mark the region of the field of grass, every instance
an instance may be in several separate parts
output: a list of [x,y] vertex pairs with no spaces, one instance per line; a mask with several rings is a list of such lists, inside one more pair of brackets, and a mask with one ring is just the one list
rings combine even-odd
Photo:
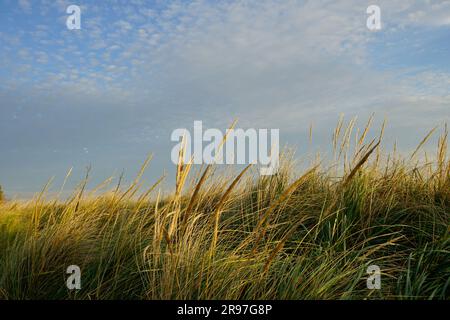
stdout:
[[[114,186],[100,195],[85,191],[86,180],[69,199],[62,201],[45,200],[45,191],[30,202],[9,201],[0,205],[0,299],[432,299],[448,299],[450,280],[450,162],[447,155],[447,129],[442,130],[435,155],[422,156],[428,135],[413,154],[403,155],[382,152],[382,137],[365,142],[370,125],[355,134],[352,120],[347,127],[341,121],[333,133],[334,160],[326,162],[314,157],[308,170],[295,169],[292,153],[284,153],[278,175],[259,177],[256,168],[248,167],[238,174],[221,173],[212,165],[195,170],[190,164],[179,163],[174,193],[162,196],[158,182],[149,190],[141,190],[142,171],[130,186]],[[66,267],[77,264],[81,269],[81,290],[68,290],[66,286]],[[368,265],[378,265],[381,270],[381,290],[371,290],[366,287]]]

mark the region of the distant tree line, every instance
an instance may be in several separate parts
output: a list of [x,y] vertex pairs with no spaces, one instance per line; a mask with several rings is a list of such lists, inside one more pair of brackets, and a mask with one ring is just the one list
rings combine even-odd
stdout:
[[4,201],[5,199],[3,190],[0,184],[0,203]]

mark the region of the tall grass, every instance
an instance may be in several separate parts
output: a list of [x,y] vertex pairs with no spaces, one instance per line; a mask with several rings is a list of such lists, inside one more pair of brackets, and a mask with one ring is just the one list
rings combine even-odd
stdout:
[[[279,172],[272,176],[258,176],[256,168],[248,167],[233,176],[217,172],[215,166],[208,166],[196,172],[190,163],[178,163],[175,192],[162,197],[159,187],[160,178],[150,189],[141,190],[142,174],[149,161],[145,163],[136,180],[128,188],[118,185],[102,195],[86,194],[88,175],[73,196],[64,201],[45,201],[45,190],[30,202],[6,202],[0,205],[0,298],[6,299],[375,299],[447,299],[449,295],[450,273],[450,162],[447,156],[447,128],[442,131],[435,157],[417,160],[430,133],[412,154],[402,157],[396,153],[387,155],[382,152],[382,133],[375,140],[365,142],[372,118],[364,128],[355,132],[353,120],[346,126],[340,121],[333,135],[334,161],[326,165],[320,160],[313,161],[310,168],[300,173],[294,169],[293,155],[287,152],[283,155]],[[82,273],[82,290],[69,290],[66,286],[66,267],[74,264],[80,266]],[[366,288],[367,266],[377,264],[382,270],[380,291]]]

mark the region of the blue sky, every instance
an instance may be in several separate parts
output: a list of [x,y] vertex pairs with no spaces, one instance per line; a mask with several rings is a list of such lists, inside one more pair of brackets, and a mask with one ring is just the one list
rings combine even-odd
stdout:
[[[26,196],[40,189],[50,177],[55,177],[55,185],[61,182],[69,168],[74,167],[72,187],[82,178],[84,167],[92,165],[92,184],[124,171],[130,179],[149,152],[155,155],[148,173],[149,180],[174,170],[170,157],[170,133],[177,128],[192,127],[194,120],[203,120],[206,126],[224,129],[237,117],[241,128],[279,128],[283,144],[294,146],[303,155],[309,124],[314,123],[315,146],[327,148],[332,129],[341,113],[348,119],[358,115],[360,126],[374,112],[378,121],[388,118],[387,144],[397,138],[401,152],[410,151],[432,127],[449,121],[450,111],[450,1],[273,1],[100,1],[0,0],[0,151],[0,181],[10,196]],[[381,9],[382,30],[375,32],[366,28],[366,7],[376,3]],[[81,30],[67,30],[65,9],[72,4],[81,6]]]

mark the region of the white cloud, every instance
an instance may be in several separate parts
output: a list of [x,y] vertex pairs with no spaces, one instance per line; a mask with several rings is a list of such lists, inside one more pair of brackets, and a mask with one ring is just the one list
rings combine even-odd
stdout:
[[405,2],[409,5],[402,10],[398,10],[395,16],[399,19],[403,20],[405,24],[421,25],[438,26],[450,26],[450,1],[446,0],[442,0],[412,1],[411,0]]
[[27,13],[31,13],[32,9],[32,6],[30,1],[28,0],[19,0],[18,3],[21,9]]

